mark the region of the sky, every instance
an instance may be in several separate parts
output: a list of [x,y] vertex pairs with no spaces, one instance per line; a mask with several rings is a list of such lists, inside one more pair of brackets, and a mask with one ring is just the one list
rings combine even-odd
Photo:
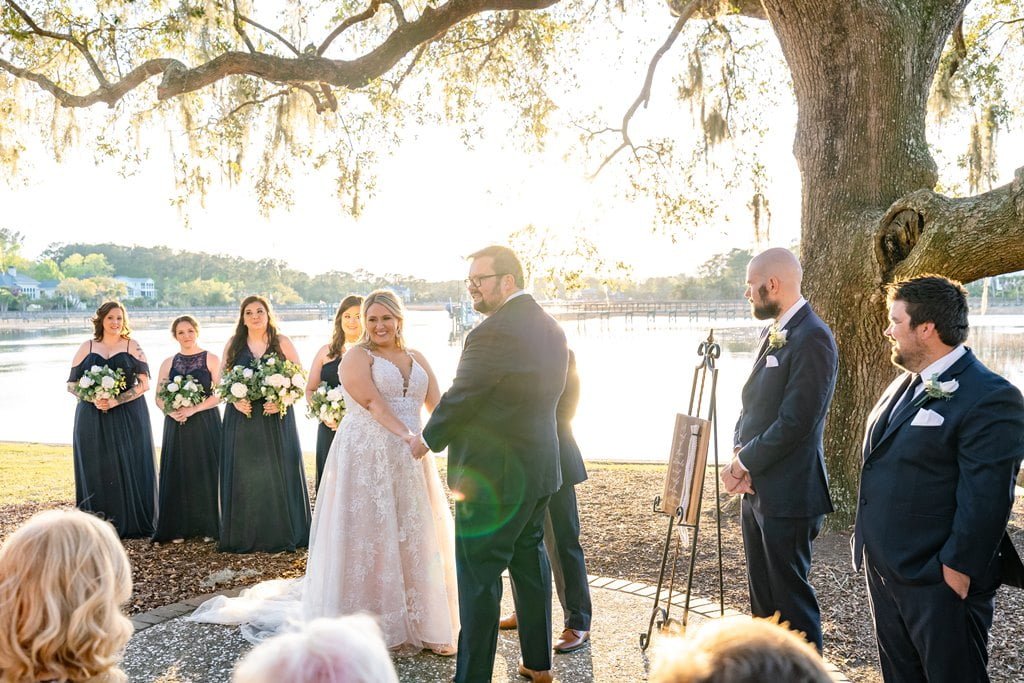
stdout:
[[[412,128],[392,157],[385,157],[376,165],[377,190],[358,221],[341,212],[327,176],[295,177],[295,207],[260,217],[255,197],[244,187],[217,186],[210,191],[204,207],[191,209],[187,223],[169,201],[173,188],[165,136],[155,136],[148,150],[151,158],[135,176],[121,177],[113,166],[96,165],[90,156],[68,150],[61,164],[37,151],[24,160],[20,176],[0,181],[0,225],[24,233],[23,255],[33,259],[53,242],[109,242],[237,255],[253,259],[274,257],[308,273],[364,270],[378,274],[399,273],[434,280],[461,279],[465,269],[464,256],[486,244],[506,241],[508,234],[531,223],[567,235],[582,231],[608,261],[622,261],[632,266],[634,278],[694,272],[710,256],[733,249],[791,245],[798,239],[800,207],[798,170],[791,151],[795,125],[793,107],[764,113],[773,121],[764,156],[774,161],[769,198],[772,211],[771,242],[755,245],[745,197],[732,197],[719,221],[708,225],[684,226],[677,241],[653,231],[655,209],[650,201],[627,202],[620,192],[625,175],[609,167],[595,181],[586,178],[594,169],[564,155],[576,132],[566,130],[555,133],[542,152],[525,152],[494,135],[475,142],[472,151],[463,146],[454,127]],[[558,101],[565,109],[604,107],[611,121],[617,121],[634,98],[646,72],[647,61],[664,34],[651,29],[647,39],[598,52],[604,62],[581,70],[573,91]],[[694,125],[683,105],[671,101],[672,78],[686,54],[678,44],[657,74],[653,114],[640,111],[671,127],[681,142],[694,134]],[[1004,153],[1002,177],[1012,178],[1012,160]],[[667,31],[672,19],[663,12],[656,15]]]
[[[565,232],[582,227],[606,258],[631,264],[637,277],[689,272],[715,253],[752,244],[749,223],[704,228],[674,244],[669,236],[652,232],[653,204],[632,203],[616,197],[612,172],[592,182],[586,178],[587,168],[549,152],[537,157],[484,145],[470,151],[451,139],[450,131],[436,131],[423,139],[412,141],[378,167],[378,191],[357,221],[339,211],[328,183],[316,178],[298,180],[295,207],[259,217],[254,197],[240,189],[217,188],[208,195],[205,208],[193,210],[187,226],[167,199],[172,180],[159,168],[152,168],[126,179],[83,158],[59,164],[38,158],[32,173],[19,188],[0,186],[3,224],[26,235],[23,254],[33,259],[52,242],[109,242],[233,254],[255,259],[273,255],[310,274],[331,270],[410,274],[428,279],[458,279],[465,268],[463,256],[488,243],[505,241],[510,233],[529,224]],[[784,231],[777,208],[773,228],[795,240],[796,228]]]

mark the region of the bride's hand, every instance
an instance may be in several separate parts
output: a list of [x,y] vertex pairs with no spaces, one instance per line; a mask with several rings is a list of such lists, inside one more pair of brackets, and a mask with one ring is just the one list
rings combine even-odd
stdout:
[[412,455],[415,459],[419,459],[416,453],[419,446],[421,446],[419,434],[410,432],[404,439],[410,449]]

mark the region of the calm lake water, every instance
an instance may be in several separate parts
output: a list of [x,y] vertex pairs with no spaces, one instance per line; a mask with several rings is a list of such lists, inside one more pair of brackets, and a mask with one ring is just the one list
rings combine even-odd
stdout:
[[[761,322],[746,320],[670,324],[662,317],[651,327],[639,316],[630,328],[622,317],[603,322],[591,320],[582,326],[570,320],[562,323],[576,355],[583,390],[573,430],[587,460],[666,461],[676,412],[687,412],[698,345],[712,325],[722,348],[718,386],[719,434],[722,458],[727,457],[731,430],[739,411],[739,391],[749,371]],[[0,441],[71,442],[75,401],[64,389],[72,357],[79,344],[90,336],[91,329],[80,328],[0,333]],[[969,344],[987,365],[1024,388],[1024,316],[974,316]],[[405,334],[410,344],[424,353],[433,367],[443,391],[451,384],[461,347],[448,345],[449,319],[445,311],[409,311]],[[284,321],[280,329],[294,341],[304,364],[308,365],[317,349],[329,340],[330,321]],[[133,336],[143,346],[155,374],[162,360],[179,349],[166,329],[136,329]],[[234,326],[211,324],[202,326],[201,345],[219,355]],[[304,415],[304,402],[299,407],[298,421],[303,450],[315,451],[315,422]],[[164,418],[152,401],[153,391],[147,394],[158,446]]]

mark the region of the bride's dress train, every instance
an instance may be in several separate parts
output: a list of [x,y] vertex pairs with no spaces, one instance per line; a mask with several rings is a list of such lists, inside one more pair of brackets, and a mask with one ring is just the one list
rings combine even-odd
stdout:
[[[377,616],[388,647],[402,654],[414,654],[424,648],[452,652],[458,633],[458,611],[454,561],[454,525],[432,455],[414,461],[406,442],[385,429],[346,393],[347,411],[328,455],[314,512],[305,578],[264,582],[245,591],[237,598],[215,598],[201,605],[191,618],[198,621],[242,625],[242,635],[254,642],[315,618],[366,612]],[[375,385],[396,415],[413,431],[420,431],[420,413],[428,383],[426,372],[414,360],[407,388],[399,369],[386,359],[374,355],[371,371]]]

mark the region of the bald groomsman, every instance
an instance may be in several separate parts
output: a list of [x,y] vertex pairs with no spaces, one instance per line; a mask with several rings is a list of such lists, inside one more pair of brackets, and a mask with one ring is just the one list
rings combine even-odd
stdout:
[[829,327],[816,315],[801,293],[802,269],[796,257],[786,249],[774,248],[755,256],[748,265],[746,296],[757,319],[774,321],[763,336],[754,366],[742,391],[742,409],[734,434],[734,459],[720,474],[729,493],[744,493],[741,514],[752,615],[767,618],[776,613],[822,651],[821,613],[809,577],[812,543],[821,529],[825,514],[832,512],[823,449],[823,428],[835,386],[838,363],[837,347]]

